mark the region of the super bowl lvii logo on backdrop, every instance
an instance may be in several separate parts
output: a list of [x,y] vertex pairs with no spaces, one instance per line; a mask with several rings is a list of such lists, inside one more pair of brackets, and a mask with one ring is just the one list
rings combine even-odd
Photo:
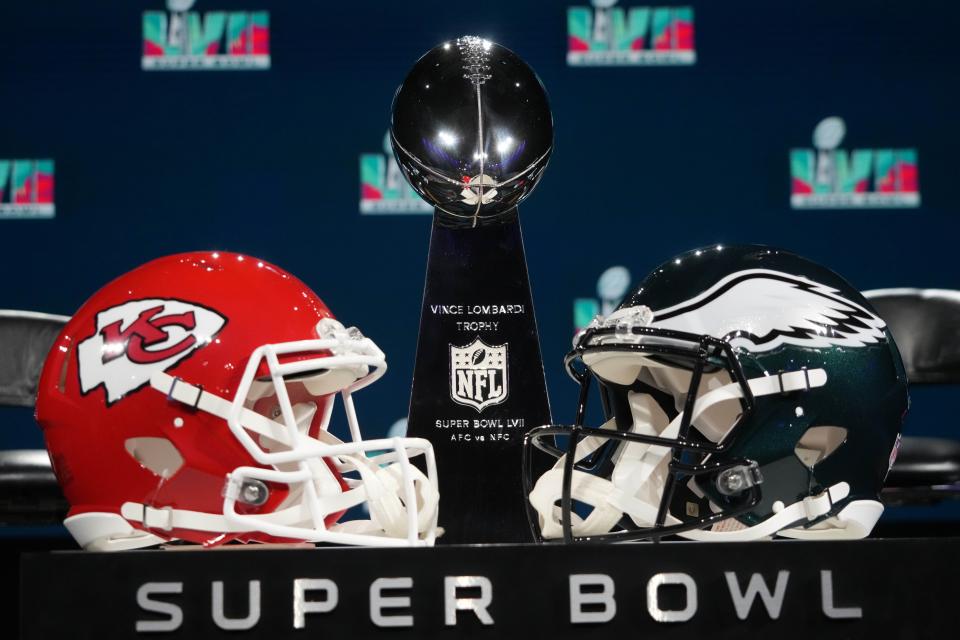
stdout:
[[502,403],[507,399],[509,391],[508,380],[508,344],[494,346],[488,345],[478,337],[471,343],[461,347],[450,344],[450,394],[453,401],[459,404],[475,408],[478,413],[490,406]]
[[597,298],[576,298],[573,303],[573,315],[574,331],[577,332],[587,327],[596,316],[607,316],[618,306],[629,289],[631,281],[631,274],[625,266],[614,266],[607,269],[602,273],[597,282]]
[[917,208],[921,201],[918,183],[918,154],[916,149],[854,149],[849,151],[838,148],[846,133],[845,121],[838,117],[830,117],[821,121],[814,130],[813,139],[814,149],[791,149],[790,154],[791,186],[791,206],[795,209],[860,208]]
[[383,153],[365,153],[360,155],[360,214],[432,214],[433,207],[417,195],[405,179],[395,159],[387,132],[383,138]]
[[616,7],[617,0],[592,0],[592,7],[576,6],[568,8],[568,42],[567,63],[572,66],[645,66],[690,65],[696,62],[694,43],[694,19],[692,7]]
[[50,159],[20,159],[16,160],[0,160],[0,219],[52,218],[55,214],[54,193],[54,161]]
[[196,0],[166,0],[169,12],[147,11],[143,13],[143,45],[142,66],[143,70],[165,70],[270,69],[269,39],[269,13],[265,11],[210,11],[203,13],[189,10]]

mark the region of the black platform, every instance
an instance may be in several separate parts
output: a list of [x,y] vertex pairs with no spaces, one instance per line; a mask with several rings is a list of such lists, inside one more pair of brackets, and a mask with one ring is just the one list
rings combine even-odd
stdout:
[[[23,638],[175,637],[179,638],[448,637],[614,638],[731,638],[756,637],[797,638],[883,638],[954,637],[960,622],[960,582],[956,578],[960,537],[842,542],[673,543],[602,546],[452,546],[429,549],[279,549],[163,550],[106,554],[78,552],[31,553],[23,555],[21,621]],[[294,596],[298,583],[304,595],[299,610]]]

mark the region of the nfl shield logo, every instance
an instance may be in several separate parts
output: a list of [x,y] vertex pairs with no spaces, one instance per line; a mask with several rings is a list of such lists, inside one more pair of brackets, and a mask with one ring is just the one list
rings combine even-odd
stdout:
[[450,395],[454,402],[474,408],[481,413],[486,407],[504,402],[508,396],[507,357],[507,344],[496,346],[487,345],[480,338],[476,338],[471,344],[461,347],[450,345]]

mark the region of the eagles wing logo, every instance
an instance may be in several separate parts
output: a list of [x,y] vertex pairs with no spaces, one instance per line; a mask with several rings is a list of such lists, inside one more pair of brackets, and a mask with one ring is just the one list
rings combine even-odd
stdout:
[[509,393],[508,378],[507,344],[496,346],[487,345],[477,337],[473,342],[462,347],[450,346],[450,394],[453,401],[459,404],[470,406],[481,412],[488,406],[499,404],[505,401]]
[[803,277],[770,270],[754,269],[733,273],[690,300],[654,312],[652,326],[724,338],[733,346],[752,351],[769,351],[783,344],[814,347],[839,346],[860,347],[886,340],[884,321],[865,308],[843,297],[838,290]]
[[109,405],[148,383],[153,372],[167,370],[210,342],[228,321],[215,311],[184,301],[168,299],[145,299],[125,303],[97,313],[95,333],[79,343],[77,350],[81,393],[86,394],[102,384]]

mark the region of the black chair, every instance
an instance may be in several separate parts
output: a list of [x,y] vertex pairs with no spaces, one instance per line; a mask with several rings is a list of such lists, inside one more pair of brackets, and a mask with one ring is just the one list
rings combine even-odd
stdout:
[[[0,310],[0,407],[33,407],[36,399],[38,379],[46,356],[57,335],[69,318],[61,316],[29,312]],[[60,524],[66,512],[67,505],[52,471],[46,450],[0,450],[0,526]]]
[[[881,317],[887,322],[900,350],[911,387],[922,385],[960,385],[960,291],[931,289],[898,288],[869,291],[864,293]],[[903,438],[898,457],[887,479],[883,500],[892,505],[932,504],[947,498],[960,497],[960,441],[942,438],[910,436]]]

